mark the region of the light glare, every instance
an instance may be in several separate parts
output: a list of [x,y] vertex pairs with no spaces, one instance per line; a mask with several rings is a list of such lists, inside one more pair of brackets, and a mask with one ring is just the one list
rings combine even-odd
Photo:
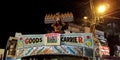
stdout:
[[105,12],[106,8],[107,7],[103,5],[98,7],[98,12],[101,13]]

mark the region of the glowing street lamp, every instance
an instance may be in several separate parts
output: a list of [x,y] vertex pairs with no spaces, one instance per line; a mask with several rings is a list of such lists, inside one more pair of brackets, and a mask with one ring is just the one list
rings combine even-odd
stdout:
[[85,20],[89,18],[86,16],[83,17]]
[[[101,46],[100,42],[97,38],[96,33],[96,24],[101,22],[97,22],[100,21],[99,19],[102,17],[103,19],[103,13],[104,15],[107,9],[108,11],[109,5],[110,4],[104,3],[105,4],[101,3],[104,5],[100,5],[100,6],[96,8],[96,6],[94,4],[93,0],[90,0],[90,5],[91,11],[92,15],[91,13],[92,17],[91,23],[90,28],[90,29],[93,34],[94,38],[94,45],[98,46],[99,48]],[[94,59],[95,57],[95,52],[94,54]],[[97,52],[100,53],[100,52],[101,51]],[[94,50],[96,51],[95,48]],[[99,55],[99,57],[100,57],[100,56]]]
[[106,5],[100,5],[97,10],[98,10],[98,13],[104,13],[106,11],[107,7]]

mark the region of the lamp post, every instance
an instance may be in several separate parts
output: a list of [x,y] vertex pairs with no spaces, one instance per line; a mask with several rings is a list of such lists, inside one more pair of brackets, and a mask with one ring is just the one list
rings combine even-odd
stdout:
[[[90,23],[91,23],[90,28],[91,32],[93,33],[94,41],[94,45],[98,47],[99,48],[99,52],[97,52],[98,54],[97,60],[98,58],[99,56],[100,58],[100,47],[101,45],[99,41],[96,36],[96,24],[100,23],[100,19],[103,13],[104,14],[106,10],[106,5],[103,5],[103,4],[98,7],[96,12],[96,8],[93,2],[93,0],[90,0],[90,6],[92,15],[91,13],[92,17],[92,19]],[[95,55],[95,51],[96,51],[94,47],[94,57],[92,58],[96,59]],[[98,21],[98,22],[97,23],[97,21]]]
[[[107,9],[109,7],[107,3],[102,4],[101,3],[98,7],[94,5],[94,1],[92,0],[90,0],[90,6],[92,15],[91,13],[92,17],[92,19],[90,27],[91,27],[91,32],[92,32],[94,37],[96,38],[96,36],[95,29],[97,28],[95,28],[96,24],[101,23],[97,20],[100,20],[101,16],[103,19],[103,15]],[[93,40],[96,41],[96,39]]]

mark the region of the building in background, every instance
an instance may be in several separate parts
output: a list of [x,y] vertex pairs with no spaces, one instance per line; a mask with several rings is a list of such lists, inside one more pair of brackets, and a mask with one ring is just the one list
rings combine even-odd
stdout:
[[5,49],[0,49],[0,60],[5,60],[3,59],[4,57],[4,53]]

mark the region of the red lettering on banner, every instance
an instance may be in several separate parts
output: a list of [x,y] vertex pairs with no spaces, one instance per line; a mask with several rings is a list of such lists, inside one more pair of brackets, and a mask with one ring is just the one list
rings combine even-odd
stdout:
[[27,37],[25,40],[26,45],[27,43],[28,45],[29,40]]
[[36,44],[37,43],[42,42],[42,38],[26,38],[25,41],[26,44]]
[[82,37],[78,37],[78,41],[79,43],[83,43],[83,38]]

